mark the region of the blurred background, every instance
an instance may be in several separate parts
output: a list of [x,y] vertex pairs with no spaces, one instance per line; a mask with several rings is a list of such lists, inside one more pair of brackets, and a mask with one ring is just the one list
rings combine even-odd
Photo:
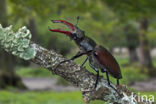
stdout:
[[[57,24],[52,24],[50,20],[55,19],[61,19],[66,20],[76,25],[76,17],[80,15],[80,19],[78,23],[78,27],[85,31],[86,35],[94,39],[97,43],[102,45],[108,49],[116,58],[121,68],[123,76],[123,79],[121,80],[121,84],[130,86],[134,92],[139,93],[142,95],[152,95],[156,97],[156,27],[156,0],[115,0],[47,0],[0,0],[0,23],[4,28],[12,24],[15,32],[22,26],[27,26],[30,30],[32,34],[32,40],[44,47],[49,49],[49,50],[53,49],[60,53],[69,58],[75,54],[79,50],[77,46],[67,37],[63,35],[57,33],[53,33],[48,30],[48,26],[55,28],[62,28],[67,31],[67,27]],[[81,93],[78,88],[74,87],[63,79],[57,76],[53,75],[47,70],[40,67],[32,63],[30,63],[8,54],[1,49],[0,52],[0,104],[72,104],[70,103],[79,104],[85,104],[82,100]],[[79,65],[85,57],[81,57],[75,61]],[[86,62],[85,67],[91,72],[95,73],[89,66]],[[105,102],[99,101],[94,101],[90,104],[100,104]],[[114,82],[113,77],[110,81]]]

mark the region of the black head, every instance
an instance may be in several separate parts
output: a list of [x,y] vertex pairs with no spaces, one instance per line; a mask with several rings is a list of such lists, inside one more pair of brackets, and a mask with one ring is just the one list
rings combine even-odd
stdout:
[[85,36],[85,35],[84,31],[80,30],[77,26],[70,23],[64,20],[52,20],[53,23],[62,23],[69,27],[70,31],[66,31],[59,29],[48,29],[53,32],[57,32],[62,33],[68,36],[72,39],[77,43],[81,41]]
[[88,51],[92,51],[96,45],[96,43],[90,38],[86,36],[85,35],[84,31],[83,31],[77,27],[77,26],[70,23],[66,21],[62,20],[52,20],[53,23],[62,23],[69,27],[70,31],[66,31],[59,29],[48,29],[53,32],[57,32],[62,33],[68,36],[73,40],[76,42],[76,43],[80,48],[81,49],[88,52]]

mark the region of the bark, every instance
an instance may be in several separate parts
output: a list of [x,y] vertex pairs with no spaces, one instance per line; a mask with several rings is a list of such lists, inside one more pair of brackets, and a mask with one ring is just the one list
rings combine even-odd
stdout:
[[[24,88],[24,86],[21,81],[20,77],[15,74],[14,69],[16,61],[15,57],[13,55],[9,55],[8,53],[1,49],[0,50],[0,88],[6,88],[8,86],[12,86]],[[0,0],[0,22],[5,28],[8,25],[7,18],[6,1],[6,0]]]
[[[2,31],[3,30],[7,30],[1,27],[0,30],[3,32],[0,34],[1,38],[7,36],[8,37],[4,40],[0,38],[0,44],[6,51],[15,55],[28,61],[33,62],[41,66],[42,67],[46,68],[52,73],[60,76],[72,83],[74,85],[79,87],[82,93],[83,99],[86,102],[90,102],[88,101],[99,99],[97,100],[102,100],[106,102],[108,102],[108,104],[151,104],[150,102],[144,101],[139,101],[139,96],[132,95],[134,94],[130,91],[124,86],[119,86],[117,87],[111,83],[112,86],[116,89],[117,89],[117,92],[111,87],[108,84],[107,80],[103,79],[102,75],[101,77],[100,75],[99,82],[96,88],[94,88],[95,86],[96,79],[96,75],[90,72],[86,69],[85,68],[75,64],[73,61],[68,61],[70,62],[63,63],[56,68],[57,65],[61,62],[67,59],[62,56],[63,55],[58,54],[53,50],[50,51],[32,42],[27,43],[27,42],[24,44],[20,42],[18,44],[18,40],[23,40],[24,38],[26,42],[30,37],[29,30],[26,29],[26,27],[21,28],[18,32],[8,35],[9,32],[6,32],[11,31],[11,27],[6,29],[8,30],[7,31]],[[14,38],[15,37],[17,37],[18,35],[18,39]],[[11,41],[8,42],[7,38]]]
[[1,24],[5,27],[8,26],[7,16],[6,5],[6,0],[0,0],[0,20]]
[[140,51],[139,55],[140,53],[139,61],[142,66],[148,68],[150,73],[150,69],[151,71],[153,68],[152,62],[150,54],[150,49],[147,37],[148,22],[148,19],[146,17],[142,17],[140,23],[140,29],[139,33],[140,31],[139,36],[139,45]]
[[138,45],[138,38],[136,33],[136,29],[133,29],[135,28],[131,26],[133,25],[127,24],[124,28],[124,32],[126,37],[128,52],[129,50],[129,59],[130,63],[133,63],[138,61],[138,56],[137,55],[136,48]]
[[132,48],[128,47],[130,57],[129,61],[130,59],[130,63],[133,63],[138,61],[137,52],[136,53],[136,48]]
[[31,32],[32,36],[32,40],[37,43],[39,42],[37,30],[36,24],[34,19],[33,18],[29,18],[29,21],[28,28]]

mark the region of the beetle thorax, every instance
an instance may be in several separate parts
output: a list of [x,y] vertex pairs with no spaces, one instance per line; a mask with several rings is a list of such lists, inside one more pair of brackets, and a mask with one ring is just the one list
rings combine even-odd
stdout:
[[88,37],[86,37],[78,44],[80,48],[81,49],[88,52],[89,51],[95,50],[94,49],[96,45],[96,44],[93,40]]

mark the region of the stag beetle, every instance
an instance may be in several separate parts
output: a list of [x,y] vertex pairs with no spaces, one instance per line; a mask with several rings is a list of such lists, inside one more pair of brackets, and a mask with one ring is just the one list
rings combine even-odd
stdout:
[[50,29],[49,27],[49,30],[53,32],[57,32],[62,33],[68,36],[73,40],[74,40],[77,45],[79,46],[80,50],[77,54],[70,59],[68,60],[62,61],[59,65],[67,61],[73,60],[83,55],[87,55],[86,59],[84,61],[81,66],[83,66],[89,58],[89,63],[90,67],[94,69],[95,70],[97,74],[97,78],[95,84],[95,88],[97,87],[99,76],[99,69],[100,69],[102,73],[106,73],[107,80],[109,85],[111,86],[109,78],[109,74],[115,78],[117,79],[117,85],[119,85],[119,79],[123,78],[122,77],[121,72],[119,65],[115,59],[108,50],[103,47],[104,46],[98,45],[97,45],[93,40],[84,34],[86,33],[77,27],[77,26],[70,23],[64,20],[52,20],[53,23],[62,23],[66,25],[70,30],[71,31],[66,31],[59,29]]

